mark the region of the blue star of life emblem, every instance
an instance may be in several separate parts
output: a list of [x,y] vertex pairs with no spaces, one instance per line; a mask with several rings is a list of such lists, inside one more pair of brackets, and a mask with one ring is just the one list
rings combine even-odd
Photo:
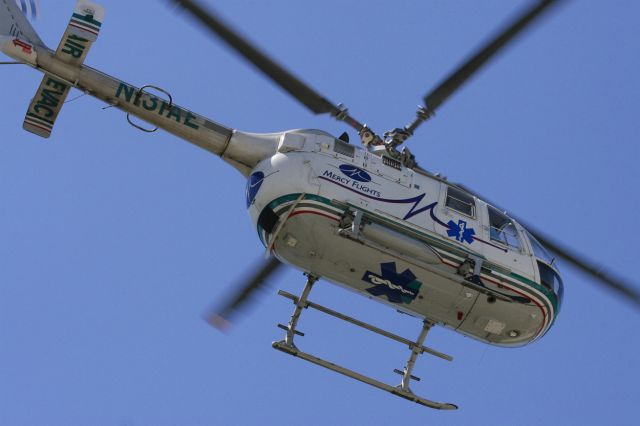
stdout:
[[376,297],[386,297],[391,303],[400,303],[409,304],[415,299],[422,284],[410,270],[406,269],[401,273],[397,272],[395,262],[389,262],[380,264],[381,275],[367,270],[361,280],[373,285],[365,290]]
[[462,242],[473,243],[473,239],[475,232],[473,228],[467,228],[467,221],[459,220],[457,224],[451,220],[447,224],[449,228],[447,232],[449,237],[455,237],[456,240]]

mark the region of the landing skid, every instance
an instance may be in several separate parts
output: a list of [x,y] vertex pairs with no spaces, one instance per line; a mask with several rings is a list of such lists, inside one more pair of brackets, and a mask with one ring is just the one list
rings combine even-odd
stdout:
[[[414,402],[430,408],[446,410],[454,410],[458,408],[455,404],[434,402],[414,394],[409,386],[411,380],[419,381],[420,379],[411,374],[418,356],[424,352],[452,362],[452,357],[422,345],[433,323],[425,320],[419,338],[414,342],[315,303],[308,300],[309,294],[317,278],[309,274],[307,282],[300,297],[296,296],[284,291],[280,290],[278,294],[293,301],[295,309],[287,326],[278,323],[279,328],[286,330],[285,340],[273,342],[273,348],[323,367]],[[400,386],[393,386],[369,377],[302,351],[297,348],[293,341],[295,335],[303,336],[305,335],[296,329],[302,310],[307,308],[311,308],[332,316],[407,345],[412,352],[403,370],[393,370],[403,376]]]

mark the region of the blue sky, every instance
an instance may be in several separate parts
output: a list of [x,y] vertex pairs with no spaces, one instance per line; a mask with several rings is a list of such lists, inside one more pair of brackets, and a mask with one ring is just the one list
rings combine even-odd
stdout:
[[[420,422],[432,424],[636,424],[639,312],[566,266],[562,269],[566,288],[563,309],[555,326],[541,341],[521,349],[493,348],[441,328],[433,331],[426,344],[454,356],[454,363],[421,357],[414,372],[423,379],[413,390],[432,399],[457,403],[462,408],[455,413],[429,410],[273,350],[269,344],[283,335],[274,325],[287,320],[293,307],[274,293],[279,288],[298,293],[304,281],[299,271],[284,272],[228,336],[211,329],[200,317],[210,302],[226,295],[264,251],[244,209],[244,177],[217,158],[166,133],[144,134],[127,125],[124,114],[86,96],[65,105],[50,140],[42,140],[20,130],[24,114],[42,76],[26,67],[3,66],[0,127],[0,425],[44,425],[382,424]],[[587,0],[568,2],[465,85],[409,143],[421,165],[474,188],[605,267],[635,282],[639,234],[635,218],[640,207],[638,159],[640,72],[639,4],[632,1],[603,2]],[[422,97],[480,41],[527,1],[327,1],[319,2],[216,1],[217,10],[254,41],[334,102],[345,102],[354,116],[380,131],[408,123]],[[244,131],[269,132],[295,128],[320,128],[339,135],[346,128],[328,118],[314,116],[164,2],[145,0],[133,2],[104,2],[108,11],[101,35],[86,63],[135,85],[153,84],[169,90],[177,103],[227,125]],[[400,345],[313,312],[304,313],[300,347],[389,382],[400,380],[391,370],[403,366],[409,351]],[[411,338],[419,333],[420,322],[324,282],[317,285],[311,299]],[[44,40],[55,48],[73,9],[74,1],[42,1],[42,17],[34,24]]]

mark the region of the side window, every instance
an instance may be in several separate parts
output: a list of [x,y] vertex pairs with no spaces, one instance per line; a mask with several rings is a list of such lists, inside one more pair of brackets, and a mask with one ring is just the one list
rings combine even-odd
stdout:
[[521,249],[521,243],[515,226],[510,218],[498,210],[490,206],[488,206],[490,233],[490,240],[497,241],[510,247],[519,250]]
[[475,202],[473,196],[472,196],[465,192],[453,187],[448,187],[447,191],[447,195],[445,205],[450,208],[471,217],[475,217]]

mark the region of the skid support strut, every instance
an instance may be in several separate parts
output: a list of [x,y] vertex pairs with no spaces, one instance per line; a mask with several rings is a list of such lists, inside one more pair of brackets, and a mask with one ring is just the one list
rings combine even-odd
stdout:
[[[293,301],[295,308],[287,326],[278,323],[278,327],[286,331],[284,340],[273,342],[272,346],[276,349],[357,380],[406,399],[431,408],[449,410],[458,409],[456,405],[448,403],[441,403],[428,400],[413,393],[409,385],[411,379],[418,381],[421,379],[411,375],[417,359],[420,354],[427,353],[446,360],[451,361],[452,357],[422,345],[429,331],[434,324],[428,320],[424,321],[422,330],[415,342],[396,335],[308,300],[309,293],[318,278],[312,275],[308,275],[307,282],[300,297],[291,294],[280,290],[278,294]],[[302,310],[307,308],[311,308],[407,345],[412,351],[403,371],[393,370],[403,376],[401,384],[396,387],[369,377],[302,351],[297,348],[293,341],[295,335],[303,336],[305,335],[296,329]]]
[[307,308],[306,304],[308,296],[314,284],[318,279],[318,278],[310,274],[307,277],[307,281],[300,298],[294,302],[296,306],[289,322],[288,326],[285,327],[278,323],[278,327],[285,329],[287,332],[284,341],[280,342],[286,346],[293,348],[295,348],[293,341],[295,333],[304,337],[304,334],[296,330],[296,328],[298,321],[303,309]]
[[402,373],[403,375],[402,381],[399,387],[404,391],[411,392],[409,385],[411,378],[417,379],[416,377],[411,375],[416,361],[418,356],[421,352],[419,348],[423,345],[426,336],[433,325],[430,321],[426,320],[423,323],[423,328],[419,335],[417,340],[411,349],[411,354],[404,369]]

